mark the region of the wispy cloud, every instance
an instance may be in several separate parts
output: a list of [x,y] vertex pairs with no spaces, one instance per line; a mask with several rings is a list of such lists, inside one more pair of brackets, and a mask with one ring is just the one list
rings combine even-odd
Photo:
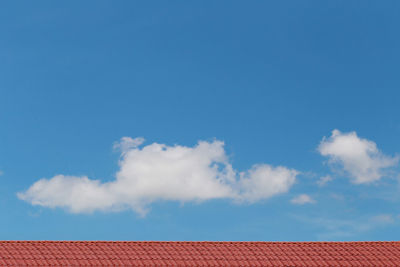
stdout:
[[372,223],[373,222],[387,224],[394,223],[394,217],[390,214],[381,214],[376,216],[375,216],[371,218]]
[[383,227],[395,223],[394,217],[390,214],[381,214],[374,216],[365,218],[353,219],[355,220],[347,219],[332,219],[330,218],[316,217],[294,216],[295,219],[304,223],[311,224],[315,227],[323,229],[317,234],[317,238],[321,240],[335,240],[345,238],[354,238],[354,236],[367,232],[379,227]]
[[192,201],[199,202],[214,199],[231,199],[237,202],[255,202],[287,192],[295,182],[299,171],[280,166],[275,167],[267,164],[257,164],[245,172],[239,172],[233,168],[225,152],[223,142],[216,140],[211,142],[201,141],[193,147],[176,145],[170,146],[164,144],[154,143],[143,147],[144,138],[123,137],[119,143],[114,144],[114,148],[121,150],[120,168],[116,175],[116,180],[109,182],[103,182],[85,177],[58,175],[50,179],[41,179],[24,192],[18,193],[18,197],[34,205],[53,208],[58,207],[66,208],[73,213],[89,213],[97,210],[104,211],[117,211],[123,209],[130,208],[142,215],[146,214],[150,204],[156,201],[174,201],[185,202]]
[[325,186],[328,182],[332,181],[334,179],[329,175],[327,175],[322,177],[317,181],[317,185],[321,187]]
[[313,204],[317,202],[307,194],[302,194],[295,197],[289,201],[293,204],[300,205],[309,204]]
[[333,193],[332,192],[329,196],[334,199],[339,201],[343,201],[345,200],[345,196],[341,194]]
[[342,133],[338,130],[334,130],[330,138],[323,138],[318,148],[320,154],[329,158],[329,162],[333,164],[339,164],[342,170],[351,177],[351,181],[355,184],[361,184],[370,183],[379,180],[385,175],[384,170],[397,164],[400,158],[385,155],[379,151],[375,143],[372,141],[358,137],[356,132]]

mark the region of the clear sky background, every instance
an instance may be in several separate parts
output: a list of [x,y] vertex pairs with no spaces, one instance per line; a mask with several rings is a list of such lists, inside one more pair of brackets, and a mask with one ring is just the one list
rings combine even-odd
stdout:
[[[400,240],[400,171],[398,157],[400,153],[400,33],[400,1],[65,1],[7,1],[0,5],[0,239],[69,240],[234,240],[297,241],[320,240]],[[198,141],[219,148],[220,159],[209,159],[212,148],[199,151]],[[165,144],[160,151],[143,152],[154,143]],[[233,169],[230,182],[222,179],[231,165]],[[255,176],[249,168],[271,168]],[[135,148],[136,137],[144,137],[144,143]],[[138,174],[139,162],[150,168]],[[173,149],[189,151],[193,157],[182,155]],[[142,190],[138,183],[152,183]],[[196,179],[192,190],[186,186]],[[130,168],[124,175],[118,170]],[[129,137],[117,147],[122,137]]]

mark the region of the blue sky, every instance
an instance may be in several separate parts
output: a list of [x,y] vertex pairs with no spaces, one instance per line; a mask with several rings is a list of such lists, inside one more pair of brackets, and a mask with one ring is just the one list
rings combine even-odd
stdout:
[[400,48],[400,3],[396,1],[251,1],[69,1],[64,3],[51,1],[12,1],[0,4],[0,202],[0,239],[69,240],[259,240],[274,241],[341,240],[398,240],[400,236],[400,175],[398,156],[400,152],[400,77],[398,73]]

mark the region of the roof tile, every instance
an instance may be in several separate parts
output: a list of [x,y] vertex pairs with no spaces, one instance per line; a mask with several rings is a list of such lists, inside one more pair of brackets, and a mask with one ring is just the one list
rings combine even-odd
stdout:
[[88,266],[232,266],[400,266],[400,242],[166,242],[148,241],[144,242],[86,241],[0,241],[0,266],[69,266],[73,265]]

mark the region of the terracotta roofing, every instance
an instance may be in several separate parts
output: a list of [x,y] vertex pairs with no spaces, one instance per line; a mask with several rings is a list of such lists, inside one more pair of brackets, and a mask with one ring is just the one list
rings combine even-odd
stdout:
[[400,242],[138,242],[82,241],[0,241],[0,266],[148,266],[400,266]]

